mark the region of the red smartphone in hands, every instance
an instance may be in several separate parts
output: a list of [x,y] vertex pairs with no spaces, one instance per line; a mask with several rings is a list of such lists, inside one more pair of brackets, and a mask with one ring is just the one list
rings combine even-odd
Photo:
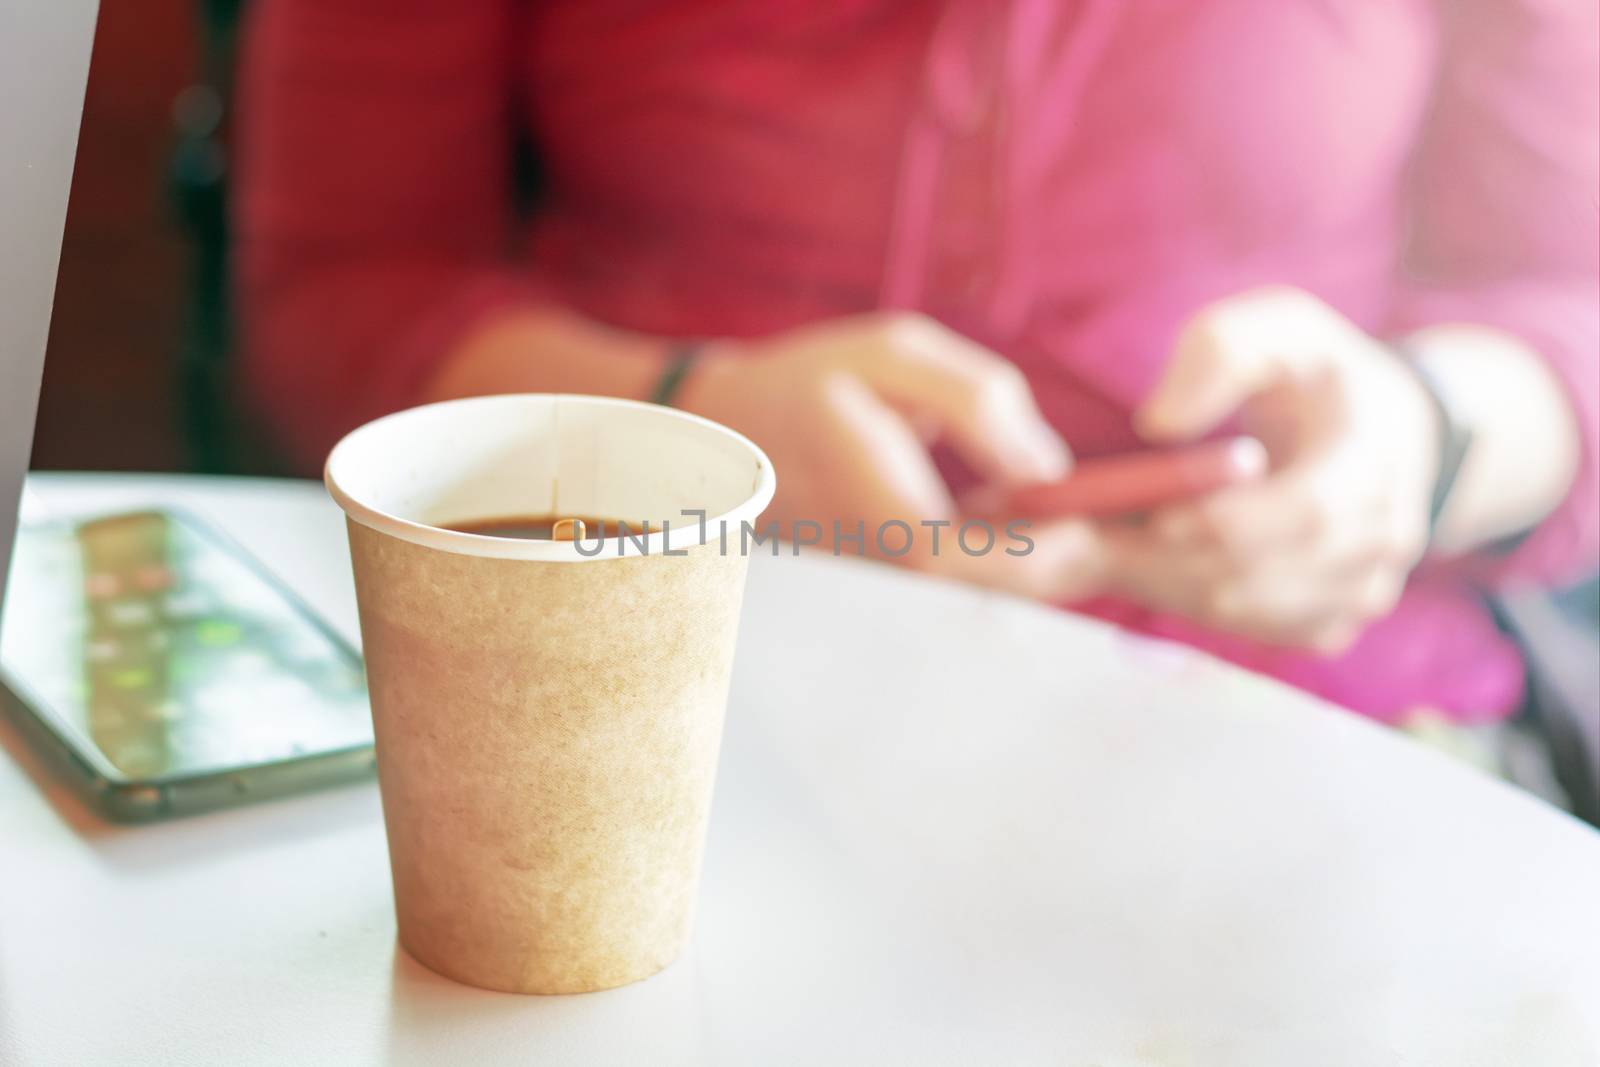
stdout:
[[1071,517],[1100,517],[1134,514],[1206,495],[1221,489],[1259,479],[1268,471],[1268,457],[1262,442],[1251,436],[1238,436],[1192,445],[1159,449],[1078,462],[1064,480],[1013,490],[1000,497],[996,512],[1016,518],[1043,519]]

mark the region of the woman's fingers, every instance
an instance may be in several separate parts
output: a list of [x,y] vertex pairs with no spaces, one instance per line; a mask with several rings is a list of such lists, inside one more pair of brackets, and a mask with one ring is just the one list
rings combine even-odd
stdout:
[[1265,569],[1286,558],[1296,567],[1314,573],[1345,573],[1353,561],[1380,560],[1409,571],[1424,548],[1427,535],[1426,514],[1418,507],[1406,507],[1409,498],[1397,501],[1394,487],[1372,479],[1358,456],[1336,440],[1320,446],[1263,481],[1224,490],[1196,503],[1170,508],[1155,516],[1147,529],[1172,552],[1192,560],[1197,553],[1214,553],[1242,569]]
[[1147,526],[1176,552],[1206,547],[1246,557],[1282,545],[1301,545],[1320,535],[1326,523],[1319,504],[1320,496],[1312,490],[1316,473],[1302,466],[1278,471],[1257,483],[1226,488],[1195,502],[1169,506],[1154,513]]
[[918,420],[933,420],[946,433],[962,456],[988,478],[1007,485],[1055,480],[1067,474],[1071,457],[1063,441],[1040,414],[1025,378],[1014,364],[930,320],[913,314],[883,317],[869,325],[873,350],[850,366],[871,387]]
[[1392,610],[1403,585],[1403,573],[1387,566],[1373,565],[1358,573],[1299,574],[1287,571],[1264,571],[1239,582],[1221,587],[1206,622],[1221,628],[1252,635],[1271,643],[1295,645],[1325,652],[1340,652],[1367,622]]
[[1287,553],[1303,558],[1322,559],[1357,554],[1374,542],[1386,539],[1380,529],[1385,515],[1381,499],[1370,484],[1343,477],[1336,462],[1314,455],[1280,470],[1258,482],[1225,489],[1196,502],[1164,509],[1153,516],[1148,528],[1175,552],[1216,551],[1245,563]]
[[830,442],[823,451],[827,468],[821,480],[831,482],[835,493],[831,512],[846,519],[859,519],[871,527],[896,519],[915,525],[923,517],[947,517],[953,513],[953,503],[917,432],[907,419],[866,385],[849,374],[836,373],[822,381],[824,426],[817,428]]
[[761,439],[785,477],[769,514],[794,541],[885,557],[894,562],[1032,596],[1085,592],[1076,576],[1091,571],[1093,540],[1081,531],[1055,530],[1038,542],[1019,542],[1000,524],[967,530],[927,449],[934,440],[949,439],[979,471],[1011,485],[1061,477],[1071,463],[1064,445],[1042,418],[1020,373],[1002,358],[919,315],[891,313],[859,316],[806,326],[757,345],[748,357],[709,361],[689,386],[695,409]]
[[1280,348],[1267,320],[1279,317],[1265,313],[1258,300],[1251,298],[1232,298],[1213,303],[1190,318],[1179,333],[1169,361],[1153,392],[1135,415],[1135,424],[1147,439],[1162,441],[1191,439],[1207,433],[1236,411],[1245,401],[1270,385],[1280,370],[1274,355]]
[[[1079,521],[1010,525],[960,518],[912,423],[859,379],[840,372],[824,383],[825,433],[829,441],[826,477],[833,493],[834,512],[848,535],[861,529],[861,551],[895,560],[918,570],[1034,598],[1053,600],[1076,599],[1098,587],[1106,566],[1106,551],[1095,525]],[[823,538],[830,541],[833,530],[824,529]]]
[[1191,317],[1181,330],[1162,378],[1134,417],[1141,434],[1157,441],[1192,439],[1213,430],[1248,401],[1282,382],[1305,378],[1338,361],[1331,354],[1358,334],[1336,313],[1307,293],[1287,287],[1269,287],[1249,291],[1212,303]]
[[1342,650],[1365,623],[1392,610],[1403,589],[1407,564],[1380,547],[1348,545],[1344,552],[1324,554],[1284,551],[1254,560],[1215,548],[1193,547],[1183,552],[1149,531],[1121,531],[1111,538],[1113,583],[1121,590],[1151,607],[1180,614],[1202,625],[1271,643],[1334,651]]

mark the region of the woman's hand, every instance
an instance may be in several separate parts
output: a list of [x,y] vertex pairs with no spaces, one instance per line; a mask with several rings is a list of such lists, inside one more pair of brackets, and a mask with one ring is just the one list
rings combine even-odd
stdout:
[[[947,439],[969,464],[995,485],[1018,485],[1061,478],[1071,465],[1067,448],[1040,415],[1024,377],[1012,363],[925,317],[909,313],[876,313],[829,321],[758,341],[725,343],[708,349],[687,382],[680,399],[683,406],[748,434],[769,453],[778,472],[778,495],[765,518],[779,520],[787,537],[797,535],[801,524],[826,547],[834,544],[834,522],[848,535],[864,523],[866,553],[877,553],[875,534],[882,523],[898,519],[914,528],[914,549],[895,560],[924,570],[1033,596],[1082,596],[1097,588],[1104,562],[1097,531],[1086,522],[1036,524],[1027,530],[1035,548],[1025,556],[1008,555],[1004,530],[988,553],[970,557],[955,541],[961,518],[927,450],[934,439]],[[939,529],[938,551],[926,521],[951,523]]]
[[1430,495],[1438,463],[1436,414],[1420,384],[1392,353],[1325,304],[1299,290],[1274,288],[1248,292],[1206,307],[1183,328],[1164,377],[1137,416],[1137,427],[1152,441],[1179,441],[1200,437],[1237,412],[1247,430],[1265,441],[1275,467],[1265,480],[1161,511],[1146,526],[1114,535],[1118,589],[1157,609],[1178,612],[1206,625],[1266,641],[1336,653],[1349,645],[1366,623],[1391,611],[1426,544]]

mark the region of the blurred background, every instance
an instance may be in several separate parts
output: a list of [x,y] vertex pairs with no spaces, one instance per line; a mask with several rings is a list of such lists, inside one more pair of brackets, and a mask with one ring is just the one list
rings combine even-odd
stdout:
[[227,298],[227,115],[239,2],[218,0],[197,5],[188,0],[108,1],[101,5],[63,247],[33,454],[35,469],[68,469],[277,473],[281,467],[242,418],[227,389],[229,338]]
[[[229,164],[237,50],[243,5],[239,0],[102,0],[62,253],[32,464],[39,470],[114,470],[276,475],[294,470],[234,392],[234,317],[230,312]],[[1563,719],[1541,743],[1565,748],[1563,773],[1591,791],[1600,748],[1600,667],[1596,667],[1594,631],[1600,627],[1600,586],[1591,581],[1553,596],[1506,600],[1496,606],[1501,626],[1517,631],[1535,666],[1527,706],[1561,706]]]

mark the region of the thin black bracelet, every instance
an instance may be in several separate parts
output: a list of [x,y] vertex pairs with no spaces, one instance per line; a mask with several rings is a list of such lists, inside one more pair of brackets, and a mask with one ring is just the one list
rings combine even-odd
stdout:
[[703,347],[700,342],[684,342],[673,346],[669,353],[669,359],[650,397],[652,403],[667,406],[672,406],[688,375],[698,358]]

